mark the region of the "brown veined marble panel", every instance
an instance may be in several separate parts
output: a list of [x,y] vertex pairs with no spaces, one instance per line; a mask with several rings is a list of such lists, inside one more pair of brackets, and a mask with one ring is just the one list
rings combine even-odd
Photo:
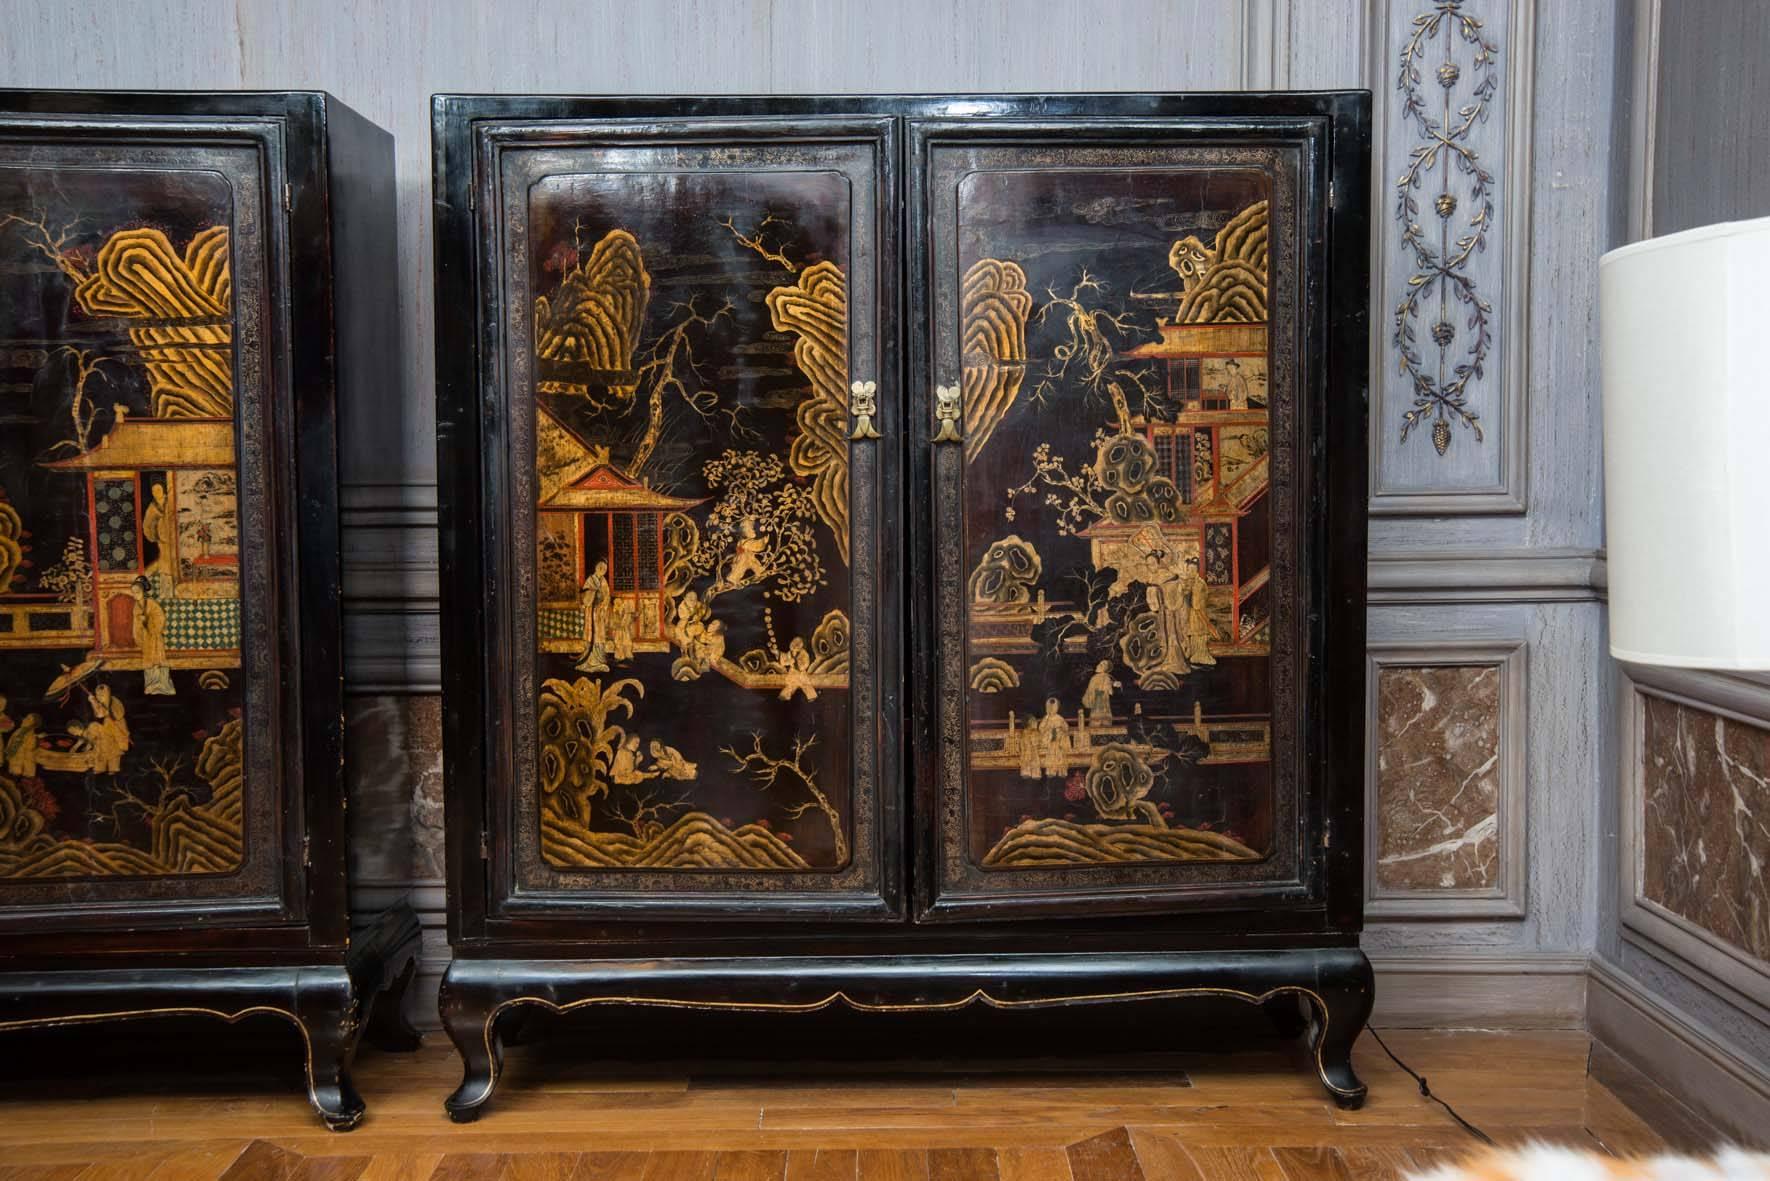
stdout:
[[1770,857],[1770,730],[1666,699],[1644,695],[1642,750],[1643,851],[1642,896],[1757,957],[1770,959],[1770,893],[1763,870]]
[[444,870],[443,785],[441,745],[441,697],[436,695],[380,695],[349,698],[346,704],[346,768],[350,797],[352,875],[357,882],[417,882],[442,879]]
[[1499,829],[1501,673],[1498,665],[1388,665],[1377,670],[1378,739],[1376,887],[1383,892],[1471,891],[1493,888],[1499,880]]

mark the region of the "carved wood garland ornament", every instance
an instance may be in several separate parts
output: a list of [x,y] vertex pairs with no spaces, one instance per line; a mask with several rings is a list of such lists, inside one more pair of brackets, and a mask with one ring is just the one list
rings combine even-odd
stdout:
[[[1499,87],[1498,43],[1485,33],[1482,21],[1464,12],[1465,0],[1438,0],[1432,10],[1416,16],[1399,58],[1397,80],[1403,124],[1416,130],[1420,142],[1409,150],[1407,167],[1395,183],[1395,218],[1413,271],[1393,315],[1392,342],[1398,354],[1398,371],[1409,380],[1413,406],[1402,414],[1400,437],[1403,443],[1416,428],[1428,427],[1434,449],[1443,456],[1451,446],[1454,425],[1460,423],[1480,442],[1484,437],[1478,413],[1469,407],[1470,384],[1483,378],[1494,343],[1493,308],[1469,270],[1473,258],[1486,250],[1495,224],[1494,181],[1471,142],[1475,128],[1486,120]],[[1469,71],[1467,101],[1458,102],[1456,89]],[[1437,189],[1423,208],[1424,193]]]

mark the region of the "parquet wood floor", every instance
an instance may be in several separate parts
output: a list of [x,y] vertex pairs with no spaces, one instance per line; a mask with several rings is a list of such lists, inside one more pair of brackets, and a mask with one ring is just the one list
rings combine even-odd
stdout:
[[[15,1060],[0,1085],[0,1181],[858,1181],[1063,1181],[1380,1179],[1473,1149],[1477,1145],[1366,1037],[1356,1062],[1372,1093],[1364,1110],[1344,1113],[1325,1100],[1290,1048],[1170,1056],[1159,1070],[995,1074],[833,1075],[613,1074],[605,1067],[537,1063],[535,1046],[513,1049],[498,1096],[479,1123],[455,1126],[442,1115],[441,1100],[457,1079],[457,1064],[444,1038],[434,1035],[413,1055],[362,1054],[356,1075],[370,1114],[354,1134],[327,1134],[285,1076],[242,1072],[31,1079]],[[1660,1139],[1611,1093],[1587,1077],[1588,1040],[1582,1033],[1441,1033],[1391,1030],[1384,1037],[1460,1111],[1502,1141],[1543,1139],[1624,1154],[1657,1149]]]

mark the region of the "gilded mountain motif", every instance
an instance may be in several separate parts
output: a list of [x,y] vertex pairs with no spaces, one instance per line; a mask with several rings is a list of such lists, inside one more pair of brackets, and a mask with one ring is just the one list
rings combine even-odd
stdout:
[[965,274],[961,290],[963,328],[961,341],[965,452],[968,463],[977,457],[1018,396],[1026,371],[1026,325],[1035,301],[1027,290],[1025,272],[1015,263],[986,257],[975,262]]
[[795,416],[799,433],[790,444],[789,459],[794,474],[811,479],[817,513],[830,529],[844,564],[848,559],[848,512],[849,490],[846,422],[848,393],[846,281],[840,269],[826,260],[804,270],[795,285],[776,287],[768,293],[767,302],[774,328],[795,335],[794,364],[811,382],[810,394],[800,403]]

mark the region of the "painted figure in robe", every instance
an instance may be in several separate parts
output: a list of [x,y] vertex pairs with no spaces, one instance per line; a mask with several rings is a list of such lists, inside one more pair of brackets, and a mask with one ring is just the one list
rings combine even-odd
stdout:
[[605,656],[611,595],[606,562],[599,560],[582,584],[580,600],[584,618],[585,651],[576,667],[584,671],[607,671]]
[[165,611],[158,599],[149,594],[152,585],[146,576],[136,577],[130,588],[135,608],[132,621],[133,637],[140,652],[145,693],[151,695],[174,695],[176,691],[167,659],[165,642],[166,620]]
[[1046,699],[1045,714],[1040,720],[1038,730],[1042,755],[1042,775],[1064,778],[1068,773],[1068,763],[1071,750],[1069,724],[1062,715],[1058,700],[1054,697]]

